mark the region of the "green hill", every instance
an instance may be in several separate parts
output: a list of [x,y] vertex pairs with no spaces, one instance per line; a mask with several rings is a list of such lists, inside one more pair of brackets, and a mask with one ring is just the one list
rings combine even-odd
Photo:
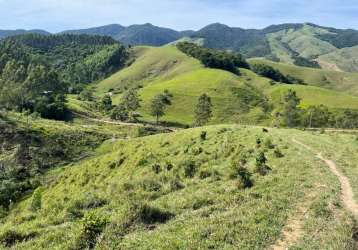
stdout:
[[[196,60],[187,56],[179,51],[173,46],[167,46],[158,48],[146,47],[139,47],[134,49],[135,60],[130,66],[118,72],[101,82],[94,84],[97,95],[102,96],[110,91],[115,104],[119,103],[122,93],[130,87],[140,87],[140,94],[143,101],[141,110],[144,120],[154,121],[154,118],[149,116],[149,108],[151,98],[167,89],[173,94],[173,104],[169,107],[163,119],[165,121],[192,125],[195,105],[199,96],[205,92],[213,98],[214,110],[212,122],[214,124],[225,122],[266,123],[270,121],[270,113],[263,112],[268,100],[277,104],[279,100],[275,97],[278,89],[296,89],[303,101],[303,106],[310,104],[324,104],[334,109],[347,108],[357,109],[358,98],[336,92],[308,86],[284,85],[271,86],[270,79],[261,77],[248,70],[241,69],[241,75],[239,76],[226,71],[205,68]],[[346,73],[332,72],[328,72],[327,77],[332,75],[332,83],[323,84],[321,71],[313,69],[281,65],[285,67],[282,72],[311,82],[310,77],[321,80],[317,84],[312,80],[313,85],[330,88],[331,85],[338,86],[335,90],[350,90],[351,86],[357,87],[354,80],[344,78],[342,89],[333,79],[341,80],[338,75]],[[305,74],[301,69],[312,72],[312,76]],[[345,74],[350,77],[355,75]]]
[[327,54],[321,56],[317,59],[320,64],[325,68],[333,67],[333,69],[337,68],[339,70],[350,72],[358,72],[358,46],[352,46],[354,47],[343,48]]
[[[180,131],[175,133],[114,142],[108,141],[97,150],[95,156],[74,164],[49,172],[43,179],[42,187],[14,206],[2,220],[0,231],[0,242],[9,248],[26,250],[55,248],[68,249],[83,249],[89,247],[96,249],[210,249],[267,249],[280,238],[285,225],[290,226],[291,217],[298,219],[302,225],[299,237],[292,246],[302,249],[354,249],[354,223],[340,203],[340,184],[324,164],[305,148],[292,142],[292,138],[297,138],[325,155],[336,157],[344,151],[357,151],[355,137],[351,135],[326,135],[290,130],[269,129],[269,133],[263,133],[261,128],[248,128],[236,126],[214,126]],[[342,167],[353,184],[357,173],[354,167],[354,154],[343,154],[338,159],[346,162]],[[255,166],[255,158],[264,149],[269,169],[266,175],[260,175]],[[236,172],[239,162],[246,162],[244,172]],[[257,147],[257,138],[270,142]],[[202,131],[206,131],[206,138],[201,139]],[[356,184],[353,192],[358,193]]]
[[265,64],[273,67],[285,74],[291,75],[300,79],[304,80],[305,83],[311,85],[330,89],[335,90],[349,94],[354,95],[358,95],[358,73],[353,73],[341,72],[330,70],[315,69],[304,67],[295,66],[282,63],[276,63],[271,61],[259,59],[250,59],[249,61],[250,63]]

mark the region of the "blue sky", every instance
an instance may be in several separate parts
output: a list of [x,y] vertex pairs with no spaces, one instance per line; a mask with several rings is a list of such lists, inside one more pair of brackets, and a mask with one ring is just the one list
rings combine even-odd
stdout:
[[247,28],[261,28],[273,24],[292,22],[311,22],[325,26],[331,26],[339,28],[351,28],[358,29],[358,0],[0,0],[0,29],[10,29],[23,28],[28,29],[39,28],[54,32],[68,29],[90,27],[113,23],[118,23],[123,25],[138,24],[150,22],[156,25],[168,27],[180,30],[197,29],[214,22],[221,22],[231,26]]

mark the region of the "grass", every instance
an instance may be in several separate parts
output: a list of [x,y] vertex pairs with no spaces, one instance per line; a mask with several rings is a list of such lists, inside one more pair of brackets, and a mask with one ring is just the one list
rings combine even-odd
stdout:
[[[77,245],[84,235],[83,226],[89,224],[82,217],[93,213],[92,218],[105,218],[106,226],[99,232],[95,249],[264,249],[270,246],[280,237],[280,233],[288,217],[293,216],[308,193],[313,194],[313,202],[305,222],[303,237],[311,240],[298,242],[297,247],[303,246],[307,249],[353,249],[352,231],[353,225],[351,220],[340,204],[339,198],[340,190],[338,181],[329,171],[325,165],[304,149],[292,143],[291,138],[319,142],[322,134],[282,129],[269,129],[269,133],[263,133],[262,128],[221,125],[180,131],[172,134],[159,135],[114,142],[108,141],[100,147],[92,158],[50,172],[44,179],[41,209],[36,212],[29,210],[32,196],[15,205],[8,216],[2,219],[0,230],[0,239],[11,232],[24,240],[11,246],[16,249],[67,249]],[[253,188],[241,189],[240,179],[231,177],[231,164],[237,160],[239,155],[246,155],[246,168],[252,174]],[[255,156],[263,150],[265,151],[271,171],[265,176],[255,173]],[[284,158],[276,158],[271,147],[261,146],[259,149],[256,142],[258,137],[263,141],[270,137],[272,143],[283,152]],[[351,135],[338,135],[351,147],[357,142]],[[324,134],[323,141],[338,146],[334,136]],[[204,130],[208,133],[204,141],[200,136]],[[351,157],[347,154],[345,160],[350,161]],[[30,237],[23,237],[26,232]]]
[[298,95],[301,99],[301,106],[306,109],[309,106],[322,104],[332,109],[343,109],[345,108],[358,109],[358,97],[353,96],[335,91],[330,90],[312,86],[296,85],[277,85],[272,88],[269,91],[271,97],[274,101],[276,103],[280,102],[281,98],[287,91],[289,89],[295,90]]
[[338,91],[346,93],[352,95],[358,95],[358,85],[356,84],[358,80],[358,73],[353,73],[341,72],[330,70],[317,69],[302,67],[281,63],[277,63],[266,60],[258,59],[250,59],[249,62],[252,63],[261,63],[269,65],[277,69],[283,73],[289,75],[302,79],[306,84]]
[[358,62],[356,58],[358,57],[358,46],[354,46],[354,47],[345,48],[323,55],[318,58],[318,60],[322,65],[323,66],[328,64],[329,65],[333,65],[339,69],[344,71],[351,72],[357,72],[358,70]]
[[131,66],[124,69],[115,74],[96,85],[97,93],[102,94],[106,93],[110,90],[122,90],[123,87],[131,87],[141,85],[146,85],[154,81],[164,80],[169,79],[181,74],[195,69],[200,67],[200,62],[188,57],[179,51],[173,46],[165,46],[160,48],[148,47],[136,47],[133,52],[136,59]]
[[[358,79],[355,74],[326,71],[280,64],[259,60],[250,60],[250,62],[263,62],[277,67],[284,73],[303,79],[309,84],[317,87],[308,86],[280,85],[272,86],[269,79],[261,77],[246,69],[241,69],[240,76],[221,70],[204,68],[198,61],[185,55],[172,46],[166,46],[158,48],[144,47],[136,47],[133,52],[136,59],[131,65],[101,82],[93,84],[97,96],[101,96],[110,91],[115,105],[119,103],[123,92],[130,87],[139,86],[139,92],[143,102],[140,111],[143,121],[154,122],[155,118],[150,116],[150,99],[167,89],[174,95],[172,104],[167,110],[162,120],[168,123],[187,125],[192,125],[194,121],[194,111],[197,100],[201,94],[206,93],[210,95],[214,104],[213,117],[211,124],[230,123],[259,124],[269,124],[271,118],[269,113],[265,113],[259,104],[264,102],[266,98],[277,104],[278,98],[282,91],[293,87],[299,94],[302,99],[303,107],[315,104],[324,104],[335,109],[346,108],[357,109],[357,99],[348,94],[356,88],[355,79]],[[70,99],[71,107],[84,109],[76,100]],[[347,94],[341,94],[333,90],[346,91]],[[331,88],[331,92],[325,88]],[[85,109],[83,112],[90,112]]]

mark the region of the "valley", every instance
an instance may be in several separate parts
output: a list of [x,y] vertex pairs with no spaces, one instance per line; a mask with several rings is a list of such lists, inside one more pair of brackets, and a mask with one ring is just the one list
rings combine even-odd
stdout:
[[354,52],[358,42],[356,30],[341,30],[306,23],[275,25],[260,30],[233,28],[220,24],[210,25],[201,30],[181,32],[152,25],[111,25],[81,30],[68,30],[54,35],[37,30],[23,30],[0,32],[0,151],[0,249],[228,249],[356,249],[358,245],[358,131],[358,77]]

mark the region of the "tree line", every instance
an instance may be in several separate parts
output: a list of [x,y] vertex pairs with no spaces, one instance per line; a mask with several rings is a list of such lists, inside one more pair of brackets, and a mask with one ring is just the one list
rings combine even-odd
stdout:
[[249,65],[241,54],[211,49],[200,46],[193,43],[186,42],[182,42],[177,44],[177,48],[184,53],[201,61],[205,67],[221,69],[229,71],[236,74],[240,73],[238,68],[249,68]]
[[358,111],[356,110],[345,109],[341,110],[331,110],[324,105],[310,106],[305,109],[300,108],[301,99],[298,97],[296,92],[292,90],[288,90],[284,95],[279,105],[274,112],[275,125],[280,126],[293,127],[316,128],[336,128],[353,129],[358,128]]

